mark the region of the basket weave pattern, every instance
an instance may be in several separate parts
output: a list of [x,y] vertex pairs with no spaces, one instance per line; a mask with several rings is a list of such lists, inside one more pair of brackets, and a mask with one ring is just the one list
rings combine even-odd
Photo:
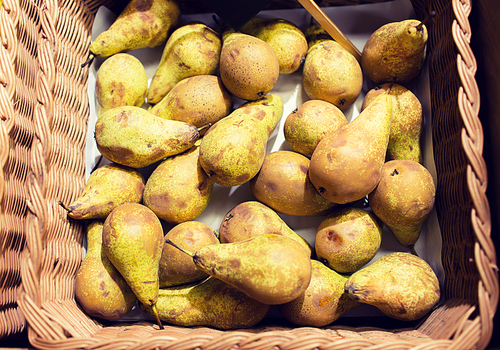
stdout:
[[[423,18],[432,10],[436,10],[436,19],[429,27],[429,69],[431,96],[433,143],[437,175],[436,208],[443,240],[443,265],[445,270],[444,301],[418,327],[396,330],[339,326],[316,328],[303,327],[291,328],[268,326],[241,331],[220,331],[203,327],[188,328],[169,326],[162,330],[150,323],[102,325],[89,317],[78,307],[74,295],[74,277],[83,257],[83,228],[81,223],[68,220],[58,201],[69,202],[79,194],[84,185],[85,163],[85,148],[89,108],[87,88],[88,67],[80,67],[87,57],[94,17],[103,1],[39,0],[4,0],[0,10],[0,202],[0,339],[28,328],[29,342],[38,349],[75,349],[79,348],[110,349],[261,349],[275,347],[281,349],[485,349],[492,335],[492,322],[499,298],[496,252],[491,239],[491,223],[489,205],[486,197],[487,173],[483,156],[483,130],[479,119],[480,95],[474,78],[477,66],[470,46],[471,32],[468,19],[472,4],[466,0],[412,0],[418,18]],[[336,3],[323,0],[322,5]]]

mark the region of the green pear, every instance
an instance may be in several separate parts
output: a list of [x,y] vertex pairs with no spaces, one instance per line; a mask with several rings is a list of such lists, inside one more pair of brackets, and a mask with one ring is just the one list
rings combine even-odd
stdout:
[[423,119],[422,106],[418,98],[414,95],[412,91],[398,84],[389,83],[385,83],[378,87],[371,89],[365,96],[363,102],[362,109],[366,108],[378,95],[388,92],[390,97],[392,98],[393,116],[387,152],[387,160],[400,159],[406,159],[422,163],[422,156],[421,137],[423,125]]
[[324,215],[334,208],[336,204],[328,200],[319,193],[309,180],[308,172],[310,160],[302,154],[293,151],[279,150],[267,154],[258,174],[250,180],[250,186],[252,193],[256,199],[265,204],[277,212],[288,215],[301,216],[319,216]]
[[278,58],[275,52],[271,46],[263,40],[253,36],[228,29],[224,31],[222,38],[222,46],[220,58],[220,76],[226,88],[236,97],[245,100],[256,100],[261,98],[270,92],[277,82],[280,70]]
[[108,29],[101,33],[91,44],[89,48],[91,56],[98,57],[108,57],[121,52],[126,52],[138,49],[156,47],[164,44],[172,31],[178,24],[180,20],[180,9],[177,0],[131,0]]
[[[106,255],[128,284],[136,296],[140,303],[146,304],[155,309],[159,290],[159,266],[163,245],[163,229],[160,221],[154,213],[142,204],[134,203],[126,203],[120,205],[113,210],[106,219],[103,226],[102,235],[103,248]],[[161,321],[157,319],[161,329]]]
[[421,164],[417,162],[409,160],[393,160],[385,163],[382,169],[382,176],[380,182],[368,196],[368,202],[374,214],[388,226],[401,244],[413,250],[415,242],[419,239],[423,224],[430,214],[434,206],[436,190],[433,178],[429,171]]
[[145,184],[143,196],[143,204],[153,211],[158,217],[171,224],[175,224],[196,219],[207,207],[211,200],[214,183],[210,177],[204,171],[199,161],[199,140],[195,145],[188,150],[180,154],[169,157],[161,162],[153,171]]
[[98,69],[96,77],[95,93],[97,105],[97,117],[111,108],[123,106],[136,106],[140,107],[144,103],[148,89],[148,79],[145,68],[139,59],[127,53],[118,53],[106,59]]
[[259,100],[247,102],[233,111],[230,115],[220,120],[210,127],[203,137],[200,146],[200,163],[205,171],[215,183],[225,186],[236,186],[247,182],[257,174],[261,167],[266,153],[267,142],[283,113],[283,102],[280,96],[276,94],[269,94]]
[[419,319],[429,313],[439,301],[441,292],[438,278],[432,269],[426,261],[410,253],[394,252],[383,256],[368,266],[352,274],[345,283],[345,290],[353,299],[376,307],[386,315],[399,320],[410,321]]
[[95,138],[98,150],[104,157],[113,162],[135,168],[145,167],[171,156],[178,154],[192,147],[199,138],[199,130],[194,126],[184,122],[168,120],[158,117],[144,109],[134,106],[124,106],[110,109],[99,117],[95,125]]
[[273,49],[277,56],[279,64],[279,74],[290,74],[298,70],[304,61],[308,48],[307,40],[303,32],[292,22],[286,19],[280,18],[266,18],[252,17],[240,30],[240,32],[254,36],[268,43]]
[[321,100],[314,99],[306,101],[288,115],[284,123],[283,130],[285,139],[294,151],[300,153],[309,158],[311,157],[314,150],[321,139],[327,134],[348,123],[347,119],[341,109],[329,102]]
[[[210,276],[203,281],[184,285],[160,289],[158,301],[158,312],[161,320],[171,324],[185,327],[204,326],[225,330],[248,328],[252,327],[264,319],[271,306],[259,302],[249,297],[242,292],[226,283]],[[154,316],[153,310],[146,305],[140,304],[141,309],[148,314]]]
[[305,35],[308,45],[308,49],[309,49],[317,43],[324,40],[334,40],[331,36],[320,24],[316,23],[312,23],[305,29],[304,34]]
[[193,255],[193,260],[197,267],[214,277],[237,288],[251,298],[268,305],[280,304],[291,301],[301,295],[310,283],[312,269],[310,256],[303,246],[294,239],[282,235],[270,234],[261,234],[239,242],[211,245],[200,248]]
[[66,207],[68,216],[74,219],[105,219],[114,208],[123,203],[140,203],[143,198],[143,192],[145,185],[145,180],[142,174],[136,169],[114,163],[110,163],[102,166],[92,172],[86,182],[81,194]]
[[302,237],[287,225],[287,224],[274,210],[262,203],[257,201],[246,201],[237,205],[227,212],[222,221],[219,230],[219,234],[221,243],[232,243],[245,240],[254,236],[266,233],[270,233],[287,236],[295,240],[301,244],[312,257],[313,251],[312,246]]
[[117,320],[128,314],[134,305],[137,299],[135,295],[126,282],[107,257],[103,248],[102,241],[103,221],[94,220],[87,225],[86,229],[87,247],[86,254],[76,274],[75,283],[75,298],[88,315],[102,319],[109,320]]
[[197,75],[212,75],[216,73],[219,67],[219,62],[222,44],[221,38],[218,33],[204,23],[196,22],[191,22],[181,26],[174,31],[168,39],[164,48],[157,68],[153,76],[149,87],[147,99],[148,103],[153,104],[159,103],[177,83],[186,78]]
[[335,321],[347,312],[362,304],[349,297],[343,288],[348,277],[337,273],[320,262],[316,260],[312,260],[312,274],[310,284],[302,295],[292,301],[277,306],[278,310],[285,319],[296,325],[306,327],[322,327],[330,324]]
[[322,261],[325,265],[339,273],[351,273],[357,271],[373,259],[380,247],[382,236],[382,226],[371,212],[357,207],[344,207],[336,210],[322,220],[317,229],[315,240],[315,249],[318,260]]
[[318,144],[312,155],[309,170],[309,177],[312,183],[324,197],[335,203],[343,204],[361,199],[368,195],[380,181],[382,167],[384,163],[388,144],[392,117],[392,99],[386,94],[382,94],[352,121],[325,136]]
[[361,57],[361,65],[366,75],[374,82],[378,84],[388,82],[396,82],[402,84],[409,82],[419,74],[422,68],[426,55],[426,45],[428,37],[426,26],[420,21],[412,19],[408,19],[397,22],[391,22],[384,25],[379,28],[372,33],[364,46]]

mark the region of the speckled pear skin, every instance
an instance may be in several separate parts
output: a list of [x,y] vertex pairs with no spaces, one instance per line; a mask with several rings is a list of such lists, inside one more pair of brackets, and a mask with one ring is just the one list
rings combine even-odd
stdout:
[[309,178],[320,194],[334,203],[343,204],[356,201],[363,198],[373,190],[380,180],[382,167],[384,163],[388,144],[392,117],[392,100],[385,94],[380,96],[352,121],[325,136],[318,144],[312,155],[309,170]]
[[177,0],[132,0],[124,9],[108,29],[101,33],[91,44],[89,48],[91,55],[98,57],[108,57],[117,53],[130,51],[143,48],[150,48],[159,46],[165,43],[172,30],[179,24],[180,18],[180,9]]
[[310,283],[308,287],[302,295],[290,302],[276,306],[284,318],[295,325],[307,327],[322,327],[331,324],[347,312],[362,304],[348,296],[344,289],[348,276],[342,275],[329,268],[317,260],[312,260],[312,274]]
[[362,107],[363,110],[368,105],[379,95],[389,91],[389,96],[392,98],[393,116],[387,153],[387,160],[402,159],[406,159],[422,163],[423,159],[422,154],[421,139],[423,124],[423,117],[422,106],[419,100],[412,91],[399,84],[385,83],[379,87],[371,89],[365,96]]
[[126,53],[118,53],[106,59],[98,69],[96,77],[95,93],[97,104],[97,117],[111,108],[123,106],[142,106],[145,100],[148,89],[148,78],[143,64],[135,57]]
[[223,243],[230,243],[242,241],[257,235],[268,233],[284,235],[298,241],[312,257],[313,253],[313,248],[307,241],[287,225],[287,224],[273,209],[258,201],[246,201],[237,205],[228,212],[222,220],[219,230],[220,241]]
[[420,237],[423,224],[430,214],[434,206],[436,190],[433,178],[429,171],[422,165],[417,162],[409,160],[393,160],[385,163],[382,169],[382,176],[381,180],[377,186],[368,196],[368,202],[373,211],[391,230],[402,245],[411,249]]
[[86,254],[77,272],[75,282],[75,298],[89,316],[107,320],[117,320],[128,314],[135,304],[137,298],[124,279],[111,263],[107,257],[102,246],[102,239],[103,221],[93,220],[88,224],[86,229],[87,247]]
[[207,207],[211,201],[214,184],[212,180],[204,171],[199,161],[199,139],[196,144],[188,150],[180,154],[169,157],[160,163],[153,171],[149,177],[144,188],[143,203],[149,208],[161,219],[171,224],[177,224],[196,219]]
[[227,29],[223,32],[222,41],[222,48],[220,58],[220,76],[225,86],[234,96],[244,100],[253,101],[261,98],[270,92],[275,85],[279,77],[280,68],[278,58],[272,47],[264,41],[256,37],[229,29]]
[[324,215],[331,211],[336,205],[321,195],[313,185],[309,179],[308,173],[310,161],[307,157],[297,152],[285,150],[279,150],[267,154],[258,174],[250,180],[250,188],[256,199],[278,212],[283,214],[297,216],[319,216]]
[[422,22],[414,19],[409,19],[398,22],[393,22],[385,24],[373,32],[365,44],[361,57],[361,65],[366,75],[374,82],[378,84],[389,82],[395,82],[402,84],[409,82],[419,74],[422,68],[426,55],[426,46],[428,35],[425,25],[422,25],[420,29],[416,29]]
[[199,132],[196,127],[188,123],[160,118],[140,107],[132,106],[124,106],[110,109],[99,117],[95,125],[95,138],[98,149],[103,156],[111,161],[134,168],[143,168],[171,156],[178,154],[191,148],[199,138]]
[[386,315],[399,320],[408,321],[420,319],[432,310],[440,300],[440,287],[438,278],[430,266],[422,259],[410,253],[394,252],[381,257],[370,265],[356,272],[350,276],[345,285],[345,291],[354,299],[360,302],[375,306]]
[[200,22],[191,22],[183,25],[175,30],[168,39],[164,48],[157,68],[153,76],[149,87],[147,99],[148,103],[153,104],[159,103],[177,83],[186,78],[198,75],[212,75],[216,73],[219,67],[219,63],[222,45],[222,41],[220,35],[214,30],[205,24]]
[[304,292],[310,282],[312,269],[310,256],[300,243],[286,236],[273,234],[261,234],[240,242],[211,245],[199,249],[194,255],[193,260],[198,267],[212,276],[231,285],[240,290],[250,297],[262,303],[272,305],[288,302],[296,298]]
[[301,29],[296,26],[293,22],[282,18],[266,18],[252,17],[240,30],[240,32],[254,36],[268,43],[273,49],[277,56],[279,64],[279,74],[290,74],[298,70],[301,66],[307,53],[308,48],[308,44],[305,36]]
[[[213,277],[209,278],[201,282],[160,289],[158,301],[158,312],[161,320],[174,325],[189,327],[204,326],[225,330],[247,328],[254,326],[264,318],[269,311],[270,306],[259,302],[249,297],[237,289]],[[142,304],[141,309],[153,317],[152,309]]]
[[304,32],[308,45],[308,49],[309,49],[314,45],[319,42],[325,40],[333,40],[333,38],[328,33],[320,24],[314,23],[313,23],[306,28]]
[[[168,287],[202,280],[209,275],[196,267],[191,257],[168,243],[164,243],[163,245],[159,274],[160,288]],[[175,225],[165,236],[180,247],[188,251],[193,252],[207,245],[220,243],[214,230],[206,224],[198,221],[188,221]]]
[[106,255],[125,280],[141,303],[151,306],[156,304],[159,287],[159,263],[161,256],[163,244],[163,229],[161,223],[154,213],[142,204],[132,203],[125,203],[114,209],[104,222],[102,235],[103,247]]
[[136,169],[114,163],[110,163],[102,166],[93,171],[90,175],[81,194],[72,202],[68,206],[68,216],[74,219],[105,219],[114,208],[123,203],[139,203],[142,201],[145,182],[143,175]]

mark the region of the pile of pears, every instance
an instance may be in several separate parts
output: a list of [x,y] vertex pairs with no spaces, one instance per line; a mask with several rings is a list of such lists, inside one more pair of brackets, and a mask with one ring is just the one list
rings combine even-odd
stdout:
[[[405,85],[420,74],[425,58],[427,34],[425,23],[416,20],[388,23],[373,33],[366,43],[360,62],[315,23],[303,30],[285,18],[252,18],[239,32],[223,25],[215,29],[199,21],[183,23],[177,0],[132,0],[109,28],[91,42],[88,65],[97,57],[104,59],[97,72],[95,90],[96,107],[95,141],[103,162],[91,172],[80,195],[70,203],[61,203],[69,218],[86,222],[86,254],[76,275],[75,298],[86,313],[100,320],[113,321],[122,319],[134,309],[155,320],[158,325],[205,326],[223,329],[250,328],[260,323],[274,306],[288,323],[300,326],[326,327],[352,309],[368,303],[395,320],[410,321],[424,317],[438,304],[441,294],[439,281],[431,266],[416,253],[414,246],[435,203],[435,180],[423,164],[421,136],[424,123],[421,102]],[[219,207],[211,198],[215,187],[234,187],[242,185],[249,186],[253,199],[243,198],[212,227],[196,219],[209,207]],[[281,93],[272,91],[281,75],[298,74],[309,99],[286,116]],[[283,219],[283,215],[322,218],[311,243]],[[164,48],[155,73],[149,80],[143,64],[130,51],[157,47]],[[398,239],[402,249],[378,257],[384,226]],[[349,122],[345,113],[362,93],[363,79],[368,79],[376,86],[365,94],[360,114]],[[269,153],[268,142],[282,126],[287,147]]]

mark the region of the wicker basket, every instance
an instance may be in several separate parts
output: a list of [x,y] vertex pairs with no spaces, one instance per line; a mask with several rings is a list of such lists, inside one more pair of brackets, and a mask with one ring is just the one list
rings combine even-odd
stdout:
[[[445,271],[444,302],[423,321],[404,328],[342,324],[321,328],[264,325],[249,330],[221,331],[203,327],[189,328],[167,326],[162,330],[152,323],[142,322],[104,325],[88,317],[77,305],[74,295],[74,278],[83,256],[83,225],[68,220],[58,201],[68,202],[79,194],[85,181],[85,145],[89,113],[88,68],[80,65],[87,58],[93,22],[98,9],[105,2],[96,0],[4,0],[0,10],[0,186],[0,339],[26,331],[30,344],[39,349],[204,349],[240,348],[245,349],[399,349],[484,349],[492,337],[494,316],[499,296],[495,248],[491,239],[491,224],[489,204],[486,195],[487,171],[483,156],[483,129],[478,117],[480,98],[475,79],[476,63],[470,47],[471,33],[468,18],[471,8],[470,0],[411,0],[417,17],[422,19],[432,10],[436,10],[436,21],[429,25],[429,68],[432,117],[432,140],[437,176],[436,209],[442,236],[442,263]],[[185,11],[203,11],[204,7],[197,0],[181,2]],[[297,5],[294,1],[276,0],[270,6],[277,8]],[[322,1],[321,6],[355,4],[361,1],[333,1]]]

